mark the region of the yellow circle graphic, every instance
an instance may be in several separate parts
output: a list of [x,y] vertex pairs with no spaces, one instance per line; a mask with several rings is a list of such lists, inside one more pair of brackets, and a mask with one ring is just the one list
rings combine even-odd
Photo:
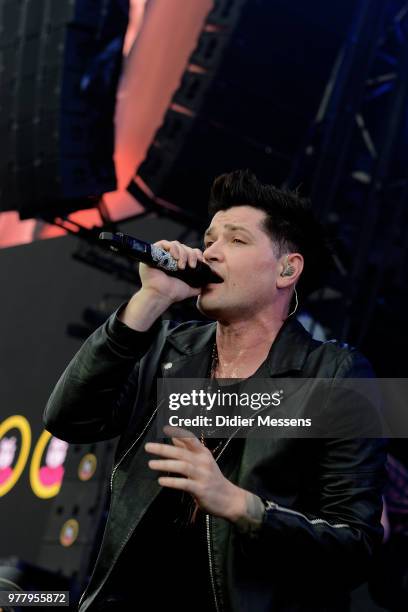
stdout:
[[61,529],[59,539],[62,546],[67,547],[71,546],[76,540],[78,536],[79,530],[79,524],[77,520],[73,519],[68,519],[63,525]]
[[46,447],[52,437],[51,433],[45,430],[44,430],[38,440],[33,453],[30,468],[30,483],[34,494],[43,499],[48,499],[57,495],[61,488],[62,480],[51,485],[44,485],[41,481],[39,476],[40,472],[41,461]]
[[14,486],[20,477],[23,471],[27,461],[30,449],[31,441],[31,429],[28,421],[23,415],[14,415],[9,417],[0,424],[0,441],[8,431],[14,428],[19,429],[21,436],[21,447],[18,459],[14,468],[11,476],[7,481],[0,485],[0,497],[8,493]]
[[97,457],[92,453],[88,453],[83,456],[79,464],[78,469],[78,475],[79,479],[83,481],[87,481],[91,479],[95,472],[97,467]]

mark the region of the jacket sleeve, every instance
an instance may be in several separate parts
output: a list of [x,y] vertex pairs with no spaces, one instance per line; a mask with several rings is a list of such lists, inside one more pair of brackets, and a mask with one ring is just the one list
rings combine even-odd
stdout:
[[[242,551],[253,559],[276,558],[279,567],[301,567],[296,579],[304,582],[307,588],[323,588],[324,581],[331,590],[335,586],[350,589],[364,581],[369,570],[371,558],[376,547],[382,542],[383,530],[381,523],[382,505],[382,492],[385,479],[385,465],[387,440],[378,438],[359,438],[355,436],[347,439],[335,438],[322,439],[319,459],[318,502],[314,511],[280,506],[272,499],[264,499],[265,509],[262,525],[248,534],[238,535]],[[370,375],[370,365],[358,352],[349,352],[336,373],[336,378],[364,378]]]
[[147,332],[138,332],[128,327],[117,318],[125,303],[114,314],[87,339],[60,377],[47,403],[43,417],[45,428],[57,437],[72,443],[87,443],[110,439],[122,433],[129,418],[138,381],[139,361],[148,350],[159,333],[163,323],[159,318]]

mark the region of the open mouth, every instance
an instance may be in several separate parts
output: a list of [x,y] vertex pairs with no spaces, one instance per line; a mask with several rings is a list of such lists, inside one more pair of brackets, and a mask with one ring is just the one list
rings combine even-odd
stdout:
[[223,283],[224,281],[220,282],[211,282],[204,285],[202,289],[203,289],[204,293],[206,291],[213,291]]
[[219,278],[221,280],[213,280],[206,284],[205,286],[209,286],[213,287],[213,286],[215,287],[225,282],[224,281],[220,276]]
[[220,275],[219,273],[212,269],[211,268],[212,276],[212,277],[208,284],[220,284],[224,282],[224,280]]

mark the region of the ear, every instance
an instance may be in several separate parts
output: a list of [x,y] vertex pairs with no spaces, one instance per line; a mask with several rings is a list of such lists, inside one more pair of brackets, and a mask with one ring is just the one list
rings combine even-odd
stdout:
[[278,275],[276,279],[277,288],[284,288],[293,286],[297,283],[304,267],[304,257],[299,253],[290,253],[283,255],[279,260],[278,267]]

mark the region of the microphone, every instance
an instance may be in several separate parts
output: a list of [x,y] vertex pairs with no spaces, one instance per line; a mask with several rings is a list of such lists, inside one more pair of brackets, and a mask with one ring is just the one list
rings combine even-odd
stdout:
[[105,232],[100,232],[99,238],[110,250],[144,263],[161,270],[170,276],[176,277],[185,282],[192,287],[197,288],[201,287],[209,283],[222,283],[223,279],[213,272],[207,264],[197,261],[196,268],[187,267],[184,269],[179,269],[177,260],[171,254],[165,250],[152,244],[145,242],[120,232],[115,233]]

